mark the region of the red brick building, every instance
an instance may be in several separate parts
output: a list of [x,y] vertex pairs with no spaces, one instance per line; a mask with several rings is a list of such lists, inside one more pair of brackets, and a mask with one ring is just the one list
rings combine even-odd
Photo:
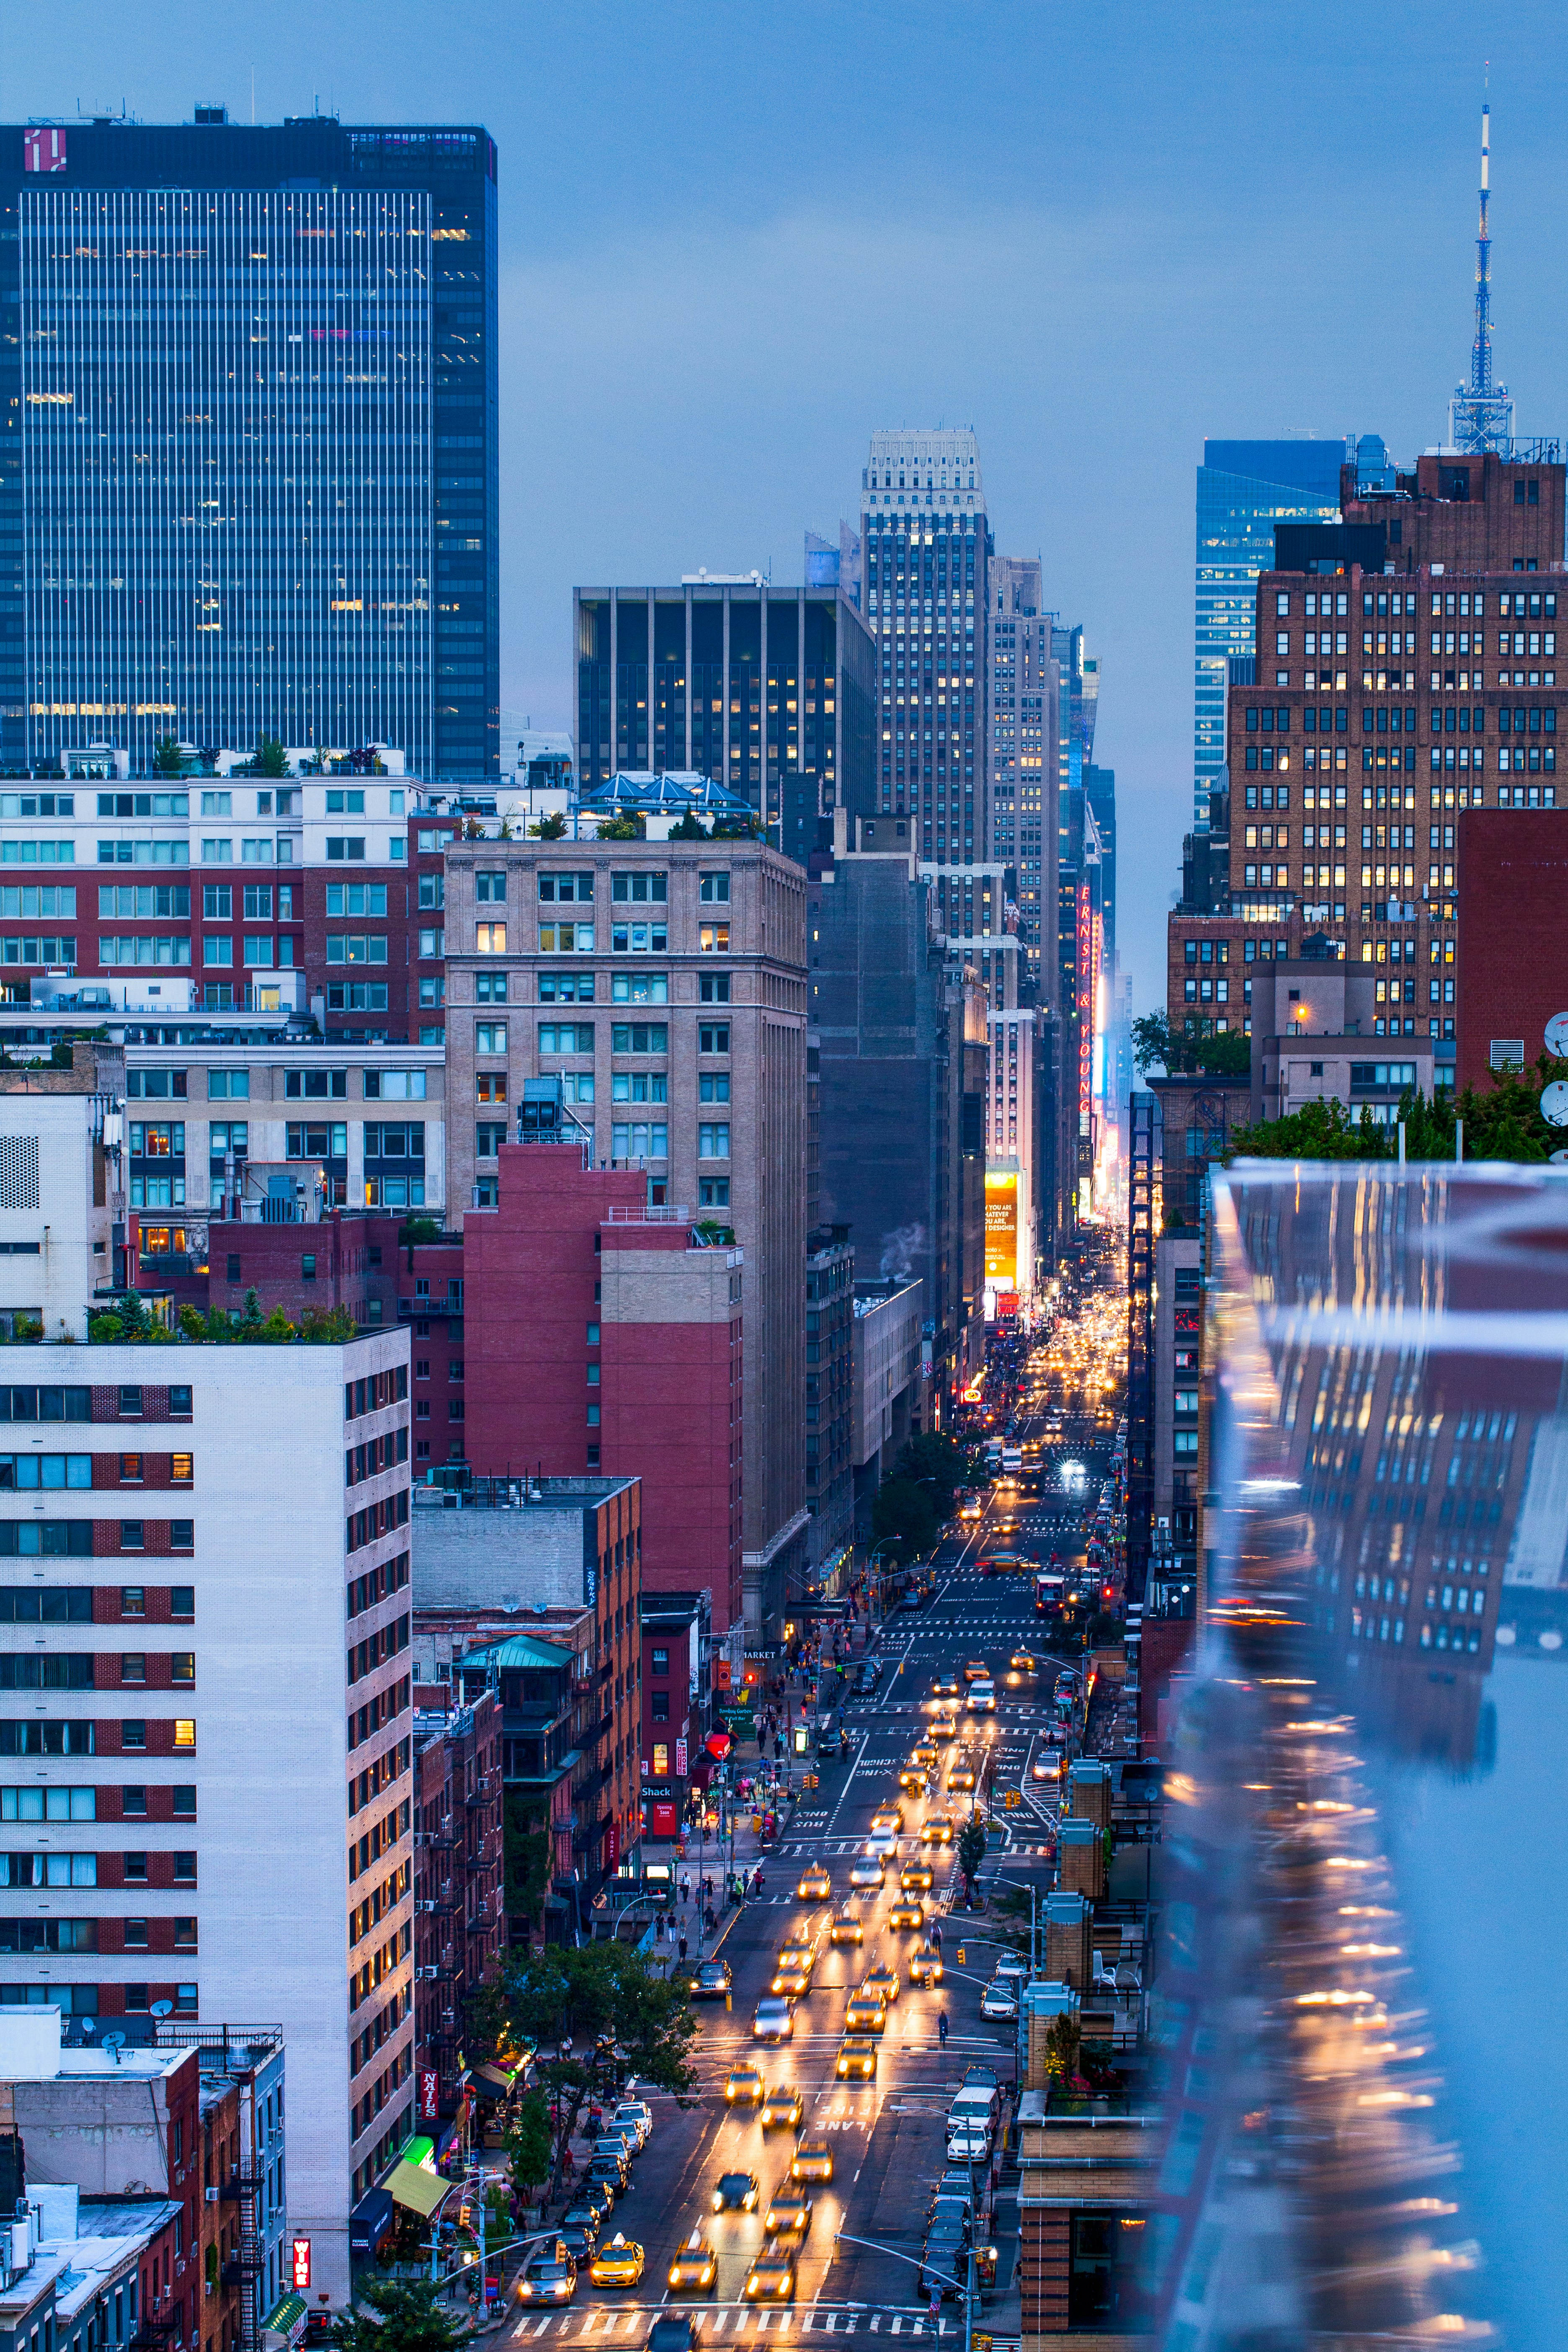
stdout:
[[1352,468],[1343,475],[1342,525],[1282,525],[1276,533],[1276,567],[1258,579],[1251,682],[1232,684],[1227,702],[1228,887],[1222,914],[1171,917],[1167,1010],[1173,1024],[1200,1034],[1250,1025],[1250,964],[1299,954],[1305,936],[1326,933],[1343,960],[1376,966],[1373,1034],[1430,1040],[1440,1084],[1452,1083],[1462,970],[1457,839],[1461,818],[1478,809],[1527,813],[1557,805],[1556,753],[1568,688],[1557,676],[1556,637],[1563,552],[1564,468],[1553,460],[1436,454],[1397,477],[1395,492],[1359,497]]
[[465,1706],[452,1706],[443,1716],[416,1716],[415,1748],[415,2067],[418,2120],[428,2127],[447,2119],[457,2110],[465,2006],[494,1973],[504,1938],[501,1711],[497,1695],[487,1691]]
[[1458,1085],[1485,1090],[1492,1068],[1508,1062],[1531,1066],[1547,1047],[1546,1025],[1568,1011],[1568,809],[1523,813],[1484,809],[1468,812],[1458,825],[1458,923],[1465,939],[1477,943],[1460,967],[1458,998]]
[[642,1481],[643,1585],[648,1592],[709,1590],[715,1638],[742,1620],[742,1263],[739,1249],[699,1244],[686,1220],[647,1204],[647,1181],[642,1170],[591,1170],[574,1143],[501,1145],[497,1206],[468,1211],[464,1241],[468,1368],[473,1397],[467,1426],[468,1460],[478,1475],[639,1475]]

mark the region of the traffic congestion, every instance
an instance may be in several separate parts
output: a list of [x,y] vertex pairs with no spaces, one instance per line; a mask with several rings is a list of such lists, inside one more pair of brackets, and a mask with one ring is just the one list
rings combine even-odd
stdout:
[[1117,1370],[1121,1307],[1107,1267],[1089,1265],[1042,1338],[999,1339],[967,1433],[979,1448],[984,1483],[963,1493],[906,1605],[854,1626],[847,1669],[825,1704],[814,1769],[756,1882],[682,1968],[700,2025],[693,2099],[632,2094],[612,2111],[555,2234],[531,2257],[516,2291],[518,2336],[592,2333],[595,2312],[612,2306],[659,2352],[810,2319],[828,2332],[853,2332],[890,2313],[910,2334],[963,2326],[965,2302],[999,2343],[1016,2332],[1015,2114],[1020,1988],[1029,1976],[1029,1915],[1053,1885],[1065,1761],[1094,1742],[1098,1716],[1087,1639],[1120,1612]]

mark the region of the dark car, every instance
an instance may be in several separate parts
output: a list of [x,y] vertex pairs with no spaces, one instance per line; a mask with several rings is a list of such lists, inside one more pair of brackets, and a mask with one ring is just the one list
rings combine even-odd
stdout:
[[875,1659],[867,1658],[862,1661],[857,1681],[858,1694],[864,1696],[871,1694],[877,1689],[880,1677],[880,1666]]
[[661,2315],[655,2319],[645,2342],[647,2352],[697,2352],[703,2340],[700,2326],[694,2315],[686,2312]]
[[613,2200],[618,2200],[629,2184],[629,2171],[624,2164],[617,2166],[614,2158],[596,2158],[585,2177],[587,2185]]
[[751,2211],[755,2210],[760,2200],[760,2184],[755,2174],[748,2172],[728,2172],[721,2177],[712,2193],[712,2210],[734,2210]]
[[567,2219],[560,2225],[559,2237],[580,2269],[587,2265],[596,2247],[599,2233],[596,2226],[591,2227],[584,2222],[574,2222]]
[[591,2230],[596,2234],[609,2209],[609,2200],[581,2184],[572,2205],[563,2217],[563,2226],[580,2226]]
[[729,1964],[720,1958],[700,1962],[690,1977],[689,1987],[691,1999],[725,1999],[731,1994],[732,1979]]
[[841,1758],[846,1751],[847,1740],[843,1726],[837,1717],[826,1715],[819,1718],[816,1737],[816,1746],[818,1756],[825,1758]]

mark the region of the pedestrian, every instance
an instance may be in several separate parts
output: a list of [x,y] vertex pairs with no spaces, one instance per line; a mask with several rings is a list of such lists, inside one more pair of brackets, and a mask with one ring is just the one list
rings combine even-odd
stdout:
[[680,1880],[680,1899],[683,1906],[689,1901],[690,1894],[690,1882],[689,1874],[683,1872]]
[[940,1920],[932,1926],[931,1939],[939,1955],[942,1948],[942,1931]]
[[688,1956],[688,1935],[683,1931],[680,1935],[679,1940],[679,1956],[681,1962],[685,1962]]
[[939,2045],[945,2050],[949,2032],[947,2017],[944,2011],[938,2013]]
[[665,1933],[665,1921],[664,1915],[661,1909],[656,1916],[656,1939],[659,1941],[663,1940]]

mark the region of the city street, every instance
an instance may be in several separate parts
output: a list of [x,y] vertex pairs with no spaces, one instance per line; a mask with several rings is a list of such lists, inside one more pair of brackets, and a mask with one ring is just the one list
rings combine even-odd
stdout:
[[[1094,1413],[1069,1412],[1039,1456],[1038,1495],[994,1494],[981,1524],[935,1552],[936,1591],[924,1608],[892,1614],[875,1650],[883,1669],[876,1694],[844,1704],[849,1754],[828,1762],[765,1865],[763,1893],[728,1915],[716,1949],[733,1972],[732,2006],[700,2003],[699,2100],[684,2113],[671,2097],[654,2095],[655,2133],[603,2235],[622,2231],[646,2247],[647,2263],[640,2286],[618,2294],[581,2285],[570,2310],[508,2318],[514,2337],[641,2336],[668,2295],[668,2268],[681,2242],[699,2229],[717,2253],[718,2283],[700,2321],[708,2337],[806,2333],[925,2335],[933,2332],[918,2273],[927,2202],[944,2165],[945,2116],[970,2064],[991,2064],[1005,2093],[1016,2079],[1016,2023],[983,2018],[980,2000],[999,1959],[1014,1956],[986,1913],[967,1918],[953,1848],[920,1843],[928,1815],[948,1813],[955,1837],[973,1799],[946,1790],[950,1771],[973,1769],[994,1808],[981,1890],[1016,1884],[1045,1895],[1052,1885],[1057,1791],[1031,1780],[1029,1767],[1053,1720],[1057,1654],[1035,1609],[1030,1572],[982,1576],[975,1564],[995,1542],[999,1517],[1018,1522],[1012,1542],[1074,1565],[1110,1460],[1111,1432]],[[742,2300],[749,2263],[763,2248],[765,2200],[788,2173],[793,2135],[724,2102],[730,2068],[755,2061],[769,2085],[794,2084],[805,2101],[800,2137],[826,2141],[834,2178],[814,2188],[815,2211],[798,2259],[795,2304],[756,2313]],[[958,1738],[942,1748],[930,1796],[901,1796],[898,1776],[930,1722],[933,1678],[962,1675],[967,1661],[980,1661],[995,1675],[995,1716],[961,1714]],[[901,1989],[888,2010],[873,2080],[862,2084],[835,2079],[847,1997],[879,1964],[899,1970]],[[773,2047],[752,2040],[752,2020],[788,1930],[806,1925],[821,1940],[810,1992],[795,2005],[793,2041]],[[904,1970],[921,1935],[889,1926],[900,1864],[920,1859],[933,1868],[927,1924],[942,1928],[944,1983],[931,1991],[911,1987]],[[998,2246],[997,2282],[976,2321],[1004,2342],[1017,2336],[1016,2175],[1000,2167],[994,2226],[976,2234]],[[881,1890],[851,1891],[848,1875],[879,1808],[902,1802],[903,1826]],[[730,2171],[755,2174],[763,2195],[756,2212],[710,2210],[714,2183]],[[861,1948],[828,1944],[830,1916],[853,1893],[865,1926]],[[831,1874],[832,1901],[802,1902],[795,1884],[813,1862]],[[1041,1436],[1044,1412],[1018,1413],[1016,1436]],[[942,2332],[963,2334],[962,2303],[943,2304]],[[1009,1674],[1015,1649],[1034,1653],[1037,1672]],[[833,2242],[839,2230],[875,2242],[875,2249]],[[1082,1465],[1064,1486],[1060,1464]]]

